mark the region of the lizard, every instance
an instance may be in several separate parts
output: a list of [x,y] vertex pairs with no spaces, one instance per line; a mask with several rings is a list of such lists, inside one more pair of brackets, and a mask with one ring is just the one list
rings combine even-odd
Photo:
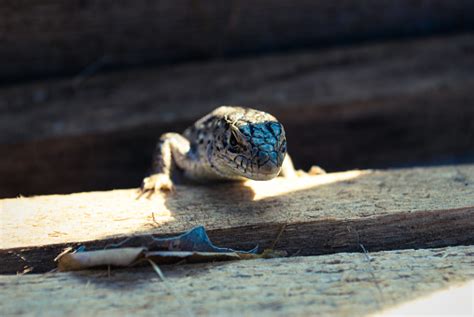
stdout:
[[[204,183],[227,180],[242,181],[247,179],[260,180],[268,180],[278,176],[293,177],[298,175],[290,157],[287,153],[287,142],[284,127],[275,117],[268,113],[250,108],[231,106],[221,106],[197,121],[182,133],[166,133],[162,135],[157,143],[153,157],[152,174],[143,179],[141,192],[170,191],[174,189],[173,174],[176,168],[183,171],[186,178],[196,182]],[[317,174],[326,173],[320,167],[313,166],[309,174]]]

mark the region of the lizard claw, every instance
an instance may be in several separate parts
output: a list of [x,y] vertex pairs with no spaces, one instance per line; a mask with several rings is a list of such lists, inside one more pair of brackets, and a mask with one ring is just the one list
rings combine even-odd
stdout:
[[144,193],[148,193],[149,198],[153,193],[163,191],[174,191],[174,186],[172,181],[168,175],[161,173],[157,173],[143,179],[141,189],[140,196],[144,194]]

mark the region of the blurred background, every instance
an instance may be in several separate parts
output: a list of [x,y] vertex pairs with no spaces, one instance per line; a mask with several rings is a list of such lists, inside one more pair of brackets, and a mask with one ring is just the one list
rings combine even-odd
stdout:
[[137,187],[149,169],[154,145],[161,133],[183,130],[196,119],[222,104],[244,105],[271,112],[283,123],[287,131],[289,150],[298,168],[307,168],[316,163],[331,172],[356,168],[378,168],[474,163],[474,0],[417,0],[263,1],[83,0],[0,0],[0,197]]

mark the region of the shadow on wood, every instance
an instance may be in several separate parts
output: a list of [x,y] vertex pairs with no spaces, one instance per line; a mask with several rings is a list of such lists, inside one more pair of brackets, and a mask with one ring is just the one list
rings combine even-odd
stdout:
[[[266,182],[247,182],[254,193],[253,198],[242,185],[198,186],[178,186],[176,194],[165,196],[155,195],[150,199],[137,199],[137,190],[83,193],[61,196],[45,196],[2,200],[3,213],[1,251],[2,258],[1,273],[13,273],[23,270],[24,266],[34,267],[34,272],[44,272],[54,267],[52,260],[65,247],[83,244],[88,248],[101,248],[111,243],[116,243],[131,235],[156,234],[160,236],[179,233],[198,225],[204,225],[211,239],[216,245],[241,249],[252,249],[257,243],[262,249],[272,247],[294,254],[310,255],[348,251],[360,251],[363,243],[370,251],[392,249],[436,247],[474,243],[474,166],[468,166],[367,172],[357,171],[299,178],[293,180],[280,178]],[[140,245],[140,238],[136,237],[136,245]]]

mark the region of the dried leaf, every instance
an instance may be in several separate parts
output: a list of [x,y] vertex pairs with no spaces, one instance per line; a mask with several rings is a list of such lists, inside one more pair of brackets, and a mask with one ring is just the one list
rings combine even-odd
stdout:
[[207,235],[204,227],[200,226],[194,228],[187,232],[176,237],[164,238],[159,238],[151,237],[146,244],[140,247],[126,247],[134,238],[129,238],[109,249],[85,251],[85,247],[82,246],[73,252],[69,249],[64,251],[56,258],[58,262],[58,269],[61,271],[79,270],[103,266],[130,266],[139,262],[144,259],[150,259],[158,264],[172,264],[184,261],[191,263],[201,262],[224,261],[261,257],[257,254],[258,246],[249,251],[238,251],[228,248],[222,248],[214,246]]
[[146,253],[145,257],[150,259],[159,264],[173,264],[178,263],[184,261],[187,263],[197,263],[206,262],[223,261],[240,260],[241,258],[238,253],[232,252],[225,253],[213,252],[202,252],[180,251],[153,251]]
[[102,250],[68,253],[64,254],[58,258],[58,269],[61,271],[66,271],[81,270],[95,267],[106,266],[129,266],[137,262],[146,255],[143,255],[147,248],[118,248],[116,249]]

